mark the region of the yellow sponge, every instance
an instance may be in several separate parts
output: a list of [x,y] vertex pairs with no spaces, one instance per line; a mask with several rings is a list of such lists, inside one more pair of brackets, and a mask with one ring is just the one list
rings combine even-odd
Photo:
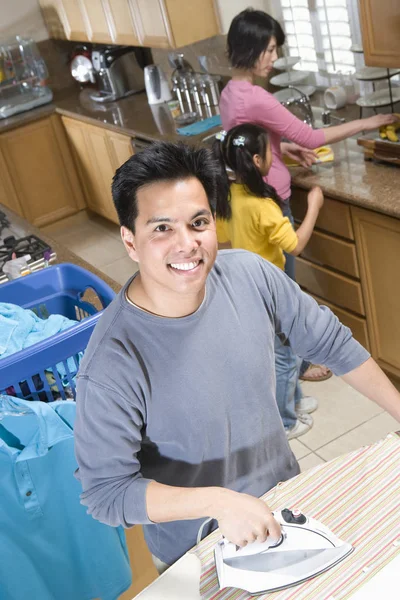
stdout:
[[[334,160],[334,153],[331,147],[327,146],[323,146],[314,150],[317,156],[316,164],[321,163],[330,162]],[[298,162],[285,155],[284,154],[283,159],[285,165],[290,166],[299,166]]]

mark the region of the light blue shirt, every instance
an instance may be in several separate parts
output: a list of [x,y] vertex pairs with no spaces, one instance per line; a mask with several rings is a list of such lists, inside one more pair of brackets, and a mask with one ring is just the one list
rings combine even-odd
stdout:
[[61,401],[48,404],[41,402],[30,402],[7,396],[0,397],[0,600],[20,600],[27,598],[38,600],[89,600],[93,598],[115,599],[131,584],[131,574],[123,530],[99,523],[86,513],[86,509],[79,502],[80,486],[73,474],[77,466],[74,454],[73,427],[75,416],[75,402]]

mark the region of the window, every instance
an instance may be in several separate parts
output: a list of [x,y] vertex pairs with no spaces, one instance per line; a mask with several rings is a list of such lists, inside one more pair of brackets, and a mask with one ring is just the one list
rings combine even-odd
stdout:
[[283,26],[287,35],[286,48],[287,53],[292,56],[301,56],[301,62],[293,68],[327,75],[340,72],[345,73],[355,73],[357,58],[350,49],[354,43],[359,43],[360,39],[357,4],[357,0],[276,0],[276,13]]

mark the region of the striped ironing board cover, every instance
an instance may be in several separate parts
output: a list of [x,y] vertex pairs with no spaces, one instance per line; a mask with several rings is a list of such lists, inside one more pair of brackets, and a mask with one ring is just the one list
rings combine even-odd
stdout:
[[[324,573],[302,584],[276,592],[256,595],[257,600],[347,600],[382,568],[400,553],[400,431],[372,445],[364,447],[309,470],[286,482],[279,484],[262,497],[272,510],[287,508],[298,508],[304,513],[321,521],[340,538],[351,543],[355,551],[340,563]],[[213,548],[220,535],[217,529],[192,550],[201,560],[200,594],[203,600],[246,600],[255,597],[241,590],[226,588],[219,591],[213,556]]]

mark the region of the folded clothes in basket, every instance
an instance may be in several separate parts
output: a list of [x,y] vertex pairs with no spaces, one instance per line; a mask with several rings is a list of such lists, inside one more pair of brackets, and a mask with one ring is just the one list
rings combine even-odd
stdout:
[[[0,360],[27,348],[75,325],[77,321],[69,319],[61,315],[50,315],[45,319],[39,318],[32,310],[26,309],[14,304],[0,302]],[[56,381],[52,369],[47,369],[44,374],[56,400],[59,396]],[[63,386],[67,388],[70,384],[64,364],[57,363],[56,370]],[[66,364],[73,378],[77,370],[77,364],[73,358],[69,358]],[[38,373],[34,378],[34,383],[37,389],[43,388],[43,383]],[[8,393],[15,395],[15,389],[11,387]],[[81,353],[75,356],[79,364]],[[19,382],[22,390],[26,384]]]
[[51,315],[46,319],[41,319],[31,310],[22,308],[14,304],[0,302],[0,359],[15,353],[58,333],[78,323],[61,315]]

